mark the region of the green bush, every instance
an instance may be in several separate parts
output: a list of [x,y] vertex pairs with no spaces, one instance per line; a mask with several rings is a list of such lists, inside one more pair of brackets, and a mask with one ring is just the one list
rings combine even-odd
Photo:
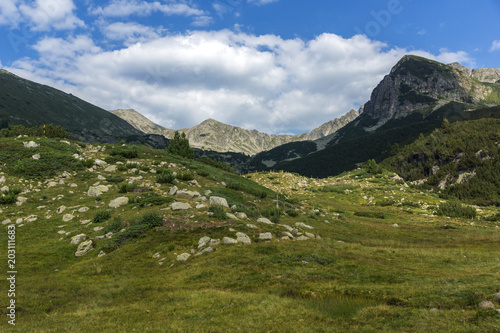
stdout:
[[176,179],[171,170],[167,169],[163,169],[161,173],[160,172],[159,174],[157,169],[157,174],[155,178],[155,182],[157,183],[164,184],[169,183],[173,184],[175,180]]
[[122,219],[119,217],[115,217],[108,225],[104,227],[103,231],[105,234],[111,232],[115,233],[118,232],[123,229],[124,225]]
[[224,220],[228,219],[228,218],[225,211],[223,207],[219,206],[212,206],[209,208],[209,212],[213,213],[213,217],[219,220]]
[[116,176],[108,176],[106,177],[106,181],[111,182],[119,183],[124,181],[125,180],[124,177],[118,175]]
[[185,181],[189,181],[194,180],[194,176],[192,172],[188,171],[184,172],[180,172],[176,177],[177,179]]
[[148,195],[136,197],[135,202],[141,206],[144,207],[156,205],[162,205],[170,203],[174,201],[175,201],[175,199],[171,197],[164,197],[153,193],[149,193]]
[[132,192],[139,187],[138,186],[136,183],[130,183],[132,184],[127,183],[123,183],[119,185],[118,193],[127,193]]
[[82,165],[86,168],[91,168],[94,164],[95,163],[94,159],[90,158],[86,159],[81,160]]
[[110,155],[113,156],[117,156],[115,155],[121,156],[128,159],[137,158],[139,155],[137,148],[133,147],[115,147],[110,151]]
[[440,216],[459,217],[464,218],[468,218],[472,219],[476,217],[477,213],[476,209],[472,207],[464,205],[458,201],[448,201],[448,202],[441,204],[438,209],[437,214]]
[[368,173],[373,174],[381,174],[383,171],[382,167],[378,165],[374,159],[369,159],[371,160],[368,160],[364,166],[364,167]]
[[126,158],[122,156],[118,155],[113,155],[115,156],[109,156],[104,159],[105,162],[109,164],[116,164],[116,162],[125,162],[126,160]]
[[149,228],[159,227],[163,225],[163,216],[158,212],[154,211],[150,211],[145,213],[141,216],[140,223],[141,224],[145,225]]
[[96,212],[93,219],[93,223],[100,223],[105,221],[111,218],[111,212],[108,210],[102,210],[97,212]]
[[139,166],[139,164],[138,163],[134,163],[130,162],[131,163],[128,163],[125,165],[127,169],[131,169],[138,168]]
[[396,201],[392,199],[383,199],[385,200],[377,201],[376,204],[378,206],[383,206],[381,207],[390,206],[394,206],[396,203]]

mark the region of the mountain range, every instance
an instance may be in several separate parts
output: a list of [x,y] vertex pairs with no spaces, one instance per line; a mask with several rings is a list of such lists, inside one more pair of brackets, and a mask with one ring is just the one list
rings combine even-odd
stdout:
[[[228,125],[212,119],[208,119],[197,125],[191,128],[178,130],[185,133],[192,147],[204,150],[214,151],[223,153],[227,152],[242,153],[251,156],[291,142],[316,140],[327,136],[335,132],[357,117],[360,113],[356,110],[352,110],[340,118],[325,123],[308,133],[304,133],[297,135],[271,135],[254,130],[249,130],[234,126]],[[175,130],[169,129],[156,124],[135,110],[130,109],[126,110],[122,109],[118,109],[110,112],[126,121],[134,127],[139,130],[146,133],[162,135],[169,139],[173,138]]]
[[[355,168],[370,159],[380,160],[388,156],[392,148],[413,142],[421,134],[428,134],[441,125],[444,117],[451,121],[487,117],[499,117],[497,108],[490,108],[500,104],[500,69],[469,69],[457,63],[447,65],[417,56],[409,55],[403,57],[383,79],[373,91],[369,100],[358,110],[352,110],[339,119],[332,120],[307,133],[296,135],[270,135],[225,124],[210,118],[191,128],[179,130],[185,133],[198,157],[209,157],[232,165],[241,173],[266,170],[283,170],[316,177],[325,177]],[[75,139],[87,142],[119,142],[140,143],[163,149],[176,132],[156,124],[134,110],[117,110],[109,112],[71,95],[50,87],[29,81],[2,70],[0,74],[0,117],[12,124],[35,125],[50,123],[61,125],[72,134]]]

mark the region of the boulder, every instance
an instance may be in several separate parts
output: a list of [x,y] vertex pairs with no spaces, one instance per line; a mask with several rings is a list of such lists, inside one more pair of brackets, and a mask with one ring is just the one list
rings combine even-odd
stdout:
[[84,213],[88,211],[90,209],[87,207],[82,207],[78,209],[79,214],[80,213]]
[[234,214],[230,213],[226,213],[227,218],[231,219],[232,220],[238,220],[238,219]]
[[265,232],[267,233],[260,233],[259,238],[259,240],[264,241],[269,241],[273,239],[271,238],[273,238],[271,233],[269,232]]
[[296,224],[295,222],[295,226],[309,229],[313,229],[315,228],[311,226],[301,222],[297,222]]
[[296,240],[300,241],[304,241],[310,239],[307,237],[302,235],[302,236],[297,237]]
[[208,247],[204,249],[203,250],[196,254],[194,255],[196,256],[201,255],[206,253],[210,253],[214,251],[215,250],[211,247]]
[[247,215],[245,213],[239,212],[237,214],[236,212],[236,217],[240,219],[248,219]]
[[107,167],[106,167],[104,171],[107,172],[116,172],[117,170],[117,166],[115,165],[111,165]]
[[71,239],[71,244],[78,244],[86,240],[86,235],[84,234],[78,234],[80,235],[73,236]]
[[183,253],[179,255],[178,255],[176,259],[179,262],[183,262],[188,260],[188,258],[192,255],[188,253]]
[[239,232],[237,233],[236,234],[237,238],[237,242],[243,244],[243,245],[247,245],[251,244],[251,240],[246,234]]
[[206,236],[201,238],[200,239],[198,243],[198,248],[201,248],[205,246],[210,242],[211,238]]
[[210,199],[210,206],[220,206],[224,207],[229,208],[229,206],[226,199],[221,197],[213,196],[211,196]]
[[118,197],[110,202],[109,205],[110,208],[117,208],[122,206],[128,204],[129,200],[129,198],[125,197]]
[[65,211],[67,207],[63,205],[57,208],[57,213],[59,213],[59,214]]
[[41,156],[39,155],[41,154],[34,154],[32,157],[32,159],[37,160],[39,160]]
[[175,186],[174,186],[171,188],[170,189],[168,193],[169,196],[175,196],[176,192],[177,194],[178,188]]
[[62,219],[63,222],[67,222],[72,220],[74,217],[74,215],[70,214],[65,214]]
[[6,181],[6,180],[5,176],[1,176],[3,177],[0,177],[0,183],[5,183]]
[[94,247],[93,246],[93,241],[91,240],[87,240],[89,241],[85,241],[79,244],[77,249],[75,253],[75,257],[79,257],[84,255],[91,251]]
[[94,164],[97,166],[103,167],[108,165],[107,164],[106,162],[99,159],[95,159]]
[[270,219],[264,218],[263,217],[258,219],[257,218],[257,222],[264,223],[264,224],[273,225],[274,223],[269,220]]
[[180,202],[175,202],[171,204],[171,209],[174,211],[183,210],[187,210],[192,208],[189,204]]
[[109,189],[107,186],[103,185],[100,185],[96,186],[90,186],[88,191],[87,194],[88,196],[95,197],[101,195],[101,194],[109,191]]
[[201,196],[200,195],[200,193],[196,191],[180,190],[175,193],[175,196],[183,198],[188,198],[190,199]]
[[494,294],[493,301],[494,301],[498,303],[500,303],[500,292],[498,293],[495,295]]
[[493,309],[495,308],[495,305],[490,301],[485,300],[481,302],[478,305],[479,308],[488,309],[490,308]]
[[239,242],[235,239],[227,237],[223,237],[222,242],[225,245],[233,244],[237,244]]
[[35,148],[40,146],[40,145],[33,141],[28,141],[30,142],[23,142],[24,147],[29,148]]

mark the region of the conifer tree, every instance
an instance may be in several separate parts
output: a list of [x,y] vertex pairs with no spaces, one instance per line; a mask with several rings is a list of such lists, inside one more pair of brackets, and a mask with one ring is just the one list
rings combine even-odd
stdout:
[[173,138],[170,142],[169,146],[167,148],[167,152],[171,153],[171,154],[180,156],[186,158],[190,159],[194,159],[194,150],[190,147],[189,142],[184,132],[180,133],[176,131]]

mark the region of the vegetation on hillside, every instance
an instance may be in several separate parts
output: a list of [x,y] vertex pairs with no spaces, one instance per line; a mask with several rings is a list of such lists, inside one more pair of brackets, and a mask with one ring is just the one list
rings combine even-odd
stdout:
[[[57,139],[31,137],[22,139],[0,138],[1,156],[0,175],[6,178],[2,186],[10,187],[0,197],[7,197],[0,208],[1,227],[16,224],[16,268],[20,273],[16,282],[17,328],[22,331],[61,332],[68,330],[118,332],[143,331],[279,332],[412,331],[496,331],[500,316],[494,309],[482,309],[477,305],[485,299],[500,307],[493,297],[498,291],[499,211],[497,207],[486,207],[469,217],[470,207],[445,202],[435,194],[407,187],[391,173],[372,160],[364,168],[335,177],[314,179],[288,173],[256,173],[242,177],[211,165],[142,146],[122,145],[83,145],[70,141],[70,145]],[[131,156],[124,161],[108,159],[115,168],[93,164],[85,170],[66,163],[54,174],[46,174],[35,180],[12,171],[18,160],[30,158],[41,167],[47,162],[31,158],[33,153],[71,156],[76,153],[84,160],[103,161],[110,157]],[[245,233],[252,240],[250,245],[221,245],[223,237],[235,237],[237,232]],[[84,256],[74,257],[82,233],[94,248]],[[193,199],[168,194],[175,184],[176,188],[200,193]],[[208,196],[224,197],[232,208],[209,206]],[[200,241],[209,236],[213,252],[201,253]],[[109,190],[95,197],[88,195],[88,189],[103,185]],[[129,201],[116,209],[108,205],[119,196]],[[187,210],[173,211],[173,201],[191,205]],[[23,147],[22,140],[38,142],[39,147]],[[180,254],[191,254],[187,262],[176,261]],[[156,182],[161,175],[174,176],[167,182]],[[0,233],[0,244],[7,245],[7,233]],[[261,234],[272,234],[272,241],[258,239]],[[280,224],[269,224],[256,220],[263,217]],[[460,208],[465,216],[451,217]],[[3,320],[0,330],[8,325]]]
[[190,147],[189,142],[184,132],[180,133],[176,131],[173,138],[170,142],[167,148],[167,152],[185,158],[190,159],[194,159],[194,150]]
[[443,121],[442,127],[435,130],[430,134],[419,138],[414,143],[403,148],[394,156],[383,162],[384,166],[396,172],[407,181],[426,179],[426,184],[442,191],[444,197],[454,197],[472,203],[484,205],[500,205],[500,155],[499,150],[500,134],[498,130],[500,126],[500,120],[492,118],[450,123],[447,120]]

